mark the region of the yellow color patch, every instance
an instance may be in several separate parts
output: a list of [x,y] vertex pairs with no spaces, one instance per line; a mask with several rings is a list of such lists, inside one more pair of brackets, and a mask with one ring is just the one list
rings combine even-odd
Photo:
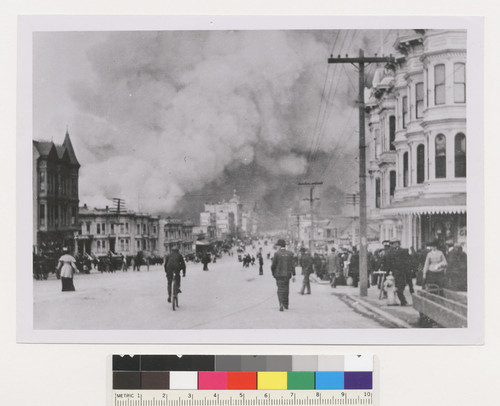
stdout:
[[265,372],[258,372],[257,385],[257,389],[262,390],[287,390],[287,372]]

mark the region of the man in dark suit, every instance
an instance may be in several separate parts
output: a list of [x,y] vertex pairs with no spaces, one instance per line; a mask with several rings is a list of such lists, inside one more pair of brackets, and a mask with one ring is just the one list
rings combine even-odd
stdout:
[[172,251],[165,259],[164,267],[166,274],[168,285],[168,302],[171,302],[172,284],[173,277],[175,276],[178,288],[177,293],[181,293],[180,286],[180,272],[183,271],[183,278],[186,274],[186,267],[184,259],[177,248],[173,248]]
[[276,243],[279,247],[273,258],[271,269],[273,276],[276,280],[278,290],[277,292],[280,306],[278,310],[288,309],[289,301],[289,282],[291,277],[295,282],[295,275],[294,254],[290,251],[286,250],[286,242],[281,239]]

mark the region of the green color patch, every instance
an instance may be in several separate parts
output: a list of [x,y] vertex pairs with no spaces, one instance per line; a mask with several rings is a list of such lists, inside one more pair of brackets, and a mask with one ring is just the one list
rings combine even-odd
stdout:
[[314,372],[288,372],[287,377],[287,389],[315,389],[315,377]]

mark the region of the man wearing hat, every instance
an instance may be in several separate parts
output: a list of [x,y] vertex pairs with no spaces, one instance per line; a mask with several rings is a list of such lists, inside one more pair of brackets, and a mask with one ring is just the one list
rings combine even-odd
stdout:
[[[405,297],[404,292],[407,282],[407,272],[410,268],[410,259],[409,255],[408,250],[402,249],[400,245],[401,245],[399,240],[391,240],[392,264],[392,270],[395,280],[396,292],[401,306],[407,306],[407,301]],[[413,289],[413,286],[410,287]]]
[[291,277],[294,283],[295,280],[295,273],[294,254],[290,251],[286,249],[286,242],[281,238],[277,243],[278,249],[273,258],[271,269],[273,276],[276,280],[278,289],[277,291],[279,303],[279,310],[288,309],[289,301],[289,282]]

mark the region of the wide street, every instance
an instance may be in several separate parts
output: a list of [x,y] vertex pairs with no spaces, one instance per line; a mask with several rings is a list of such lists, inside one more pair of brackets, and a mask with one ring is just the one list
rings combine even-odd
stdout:
[[271,274],[266,246],[264,252],[264,275],[259,277],[257,264],[245,269],[235,256],[225,255],[215,263],[209,264],[209,272],[204,272],[200,263],[187,262],[187,276],[181,280],[180,308],[174,312],[167,300],[166,278],[162,266],[151,266],[149,272],[144,265],[140,272],[133,272],[130,268],[127,272],[79,274],[74,276],[75,292],[61,292],[61,281],[56,279],[53,274],[45,281],[34,280],[34,329],[41,329],[188,329],[239,329],[372,328],[384,327],[373,319],[358,314],[336,296],[333,289],[327,284],[311,283],[312,295],[299,295],[302,279],[299,267],[295,283],[290,282],[290,309],[283,312],[279,312],[275,281]]

